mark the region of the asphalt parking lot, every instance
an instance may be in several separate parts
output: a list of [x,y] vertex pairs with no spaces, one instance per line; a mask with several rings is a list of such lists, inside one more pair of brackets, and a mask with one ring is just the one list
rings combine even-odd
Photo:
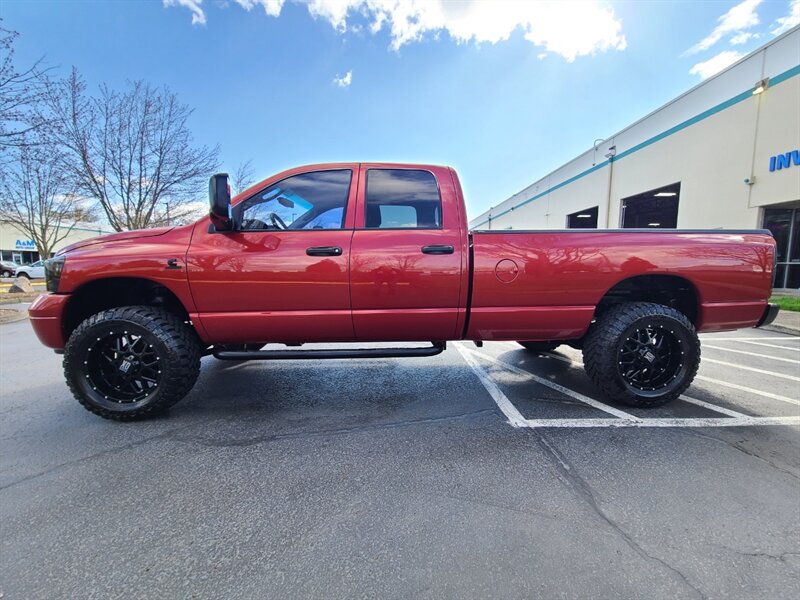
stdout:
[[683,399],[663,408],[645,411],[602,403],[580,367],[580,353],[565,347],[554,353],[533,356],[512,343],[454,344],[435,358],[362,361],[227,363],[205,357],[201,377],[191,394],[162,418],[132,424],[109,423],[86,412],[68,395],[60,370],[60,358],[38,344],[27,321],[0,326],[0,590],[4,598],[180,598],[498,597],[595,598],[796,598],[800,593],[800,338],[761,330],[704,335],[701,374]]

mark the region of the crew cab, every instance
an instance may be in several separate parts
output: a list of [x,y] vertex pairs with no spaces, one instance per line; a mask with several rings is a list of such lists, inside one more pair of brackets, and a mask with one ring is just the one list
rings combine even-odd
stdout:
[[[47,290],[29,308],[31,323],[42,343],[62,354],[66,380],[74,396],[87,409],[107,419],[131,420],[159,412],[186,396],[198,377],[202,355],[225,360],[350,358],[426,356],[441,352],[449,340],[514,340],[532,352],[547,351],[565,343],[583,350],[586,371],[602,393],[614,401],[645,407],[660,405],[679,396],[691,383],[701,359],[697,332],[730,330],[761,325],[773,319],[778,308],[768,304],[776,243],[766,230],[658,230],[470,231],[457,172],[445,166],[374,163],[340,163],[299,167],[275,175],[232,198],[225,173],[210,179],[210,213],[193,224],[112,234],[72,244],[46,262]],[[374,348],[367,342],[420,342],[426,345]],[[303,343],[341,343],[336,349],[302,349]],[[285,344],[285,348],[262,350],[269,343]]]

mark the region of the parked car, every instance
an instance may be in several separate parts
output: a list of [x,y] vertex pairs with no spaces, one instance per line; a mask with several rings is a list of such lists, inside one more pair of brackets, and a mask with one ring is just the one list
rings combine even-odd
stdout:
[[43,260],[39,260],[29,265],[24,265],[17,268],[16,273],[16,277],[25,277],[29,279],[41,278],[45,278],[45,269]]
[[19,267],[15,262],[2,260],[0,263],[0,277],[6,278],[11,277],[15,275],[16,271]]
[[[460,182],[453,169],[441,166],[351,163],[299,167],[274,176],[231,199],[227,175],[214,175],[210,183],[210,214],[191,225],[119,233],[74,243],[46,262],[48,291],[29,308],[33,328],[43,343],[61,353],[68,386],[83,407],[107,419],[130,420],[160,412],[184,397],[196,382],[203,354],[229,360],[268,359],[310,359],[430,356],[443,352],[447,340],[515,340],[534,352],[566,344],[582,349],[587,373],[605,396],[637,407],[655,407],[678,397],[692,383],[701,359],[697,332],[724,331],[767,324],[778,312],[769,302],[776,243],[766,230],[657,230],[469,231]],[[424,347],[297,350],[303,342],[430,342]],[[289,348],[265,352],[260,348],[272,341]]]

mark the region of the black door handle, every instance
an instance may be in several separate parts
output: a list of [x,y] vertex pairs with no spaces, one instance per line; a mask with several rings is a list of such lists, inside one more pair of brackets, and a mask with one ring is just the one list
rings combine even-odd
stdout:
[[340,256],[342,253],[342,248],[333,246],[324,246],[322,247],[311,247],[306,249],[306,254],[310,256]]
[[451,245],[428,245],[421,248],[422,253],[427,254],[441,255],[444,254],[454,254],[454,247]]

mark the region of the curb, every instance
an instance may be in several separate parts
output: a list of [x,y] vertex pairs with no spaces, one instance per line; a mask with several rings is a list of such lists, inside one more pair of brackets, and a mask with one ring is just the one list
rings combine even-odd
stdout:
[[28,319],[28,315],[27,311],[17,311],[19,314],[15,316],[5,317],[0,317],[0,325],[13,323]]
[[795,328],[773,323],[762,327],[759,329],[766,330],[796,336],[800,336],[800,329]]

